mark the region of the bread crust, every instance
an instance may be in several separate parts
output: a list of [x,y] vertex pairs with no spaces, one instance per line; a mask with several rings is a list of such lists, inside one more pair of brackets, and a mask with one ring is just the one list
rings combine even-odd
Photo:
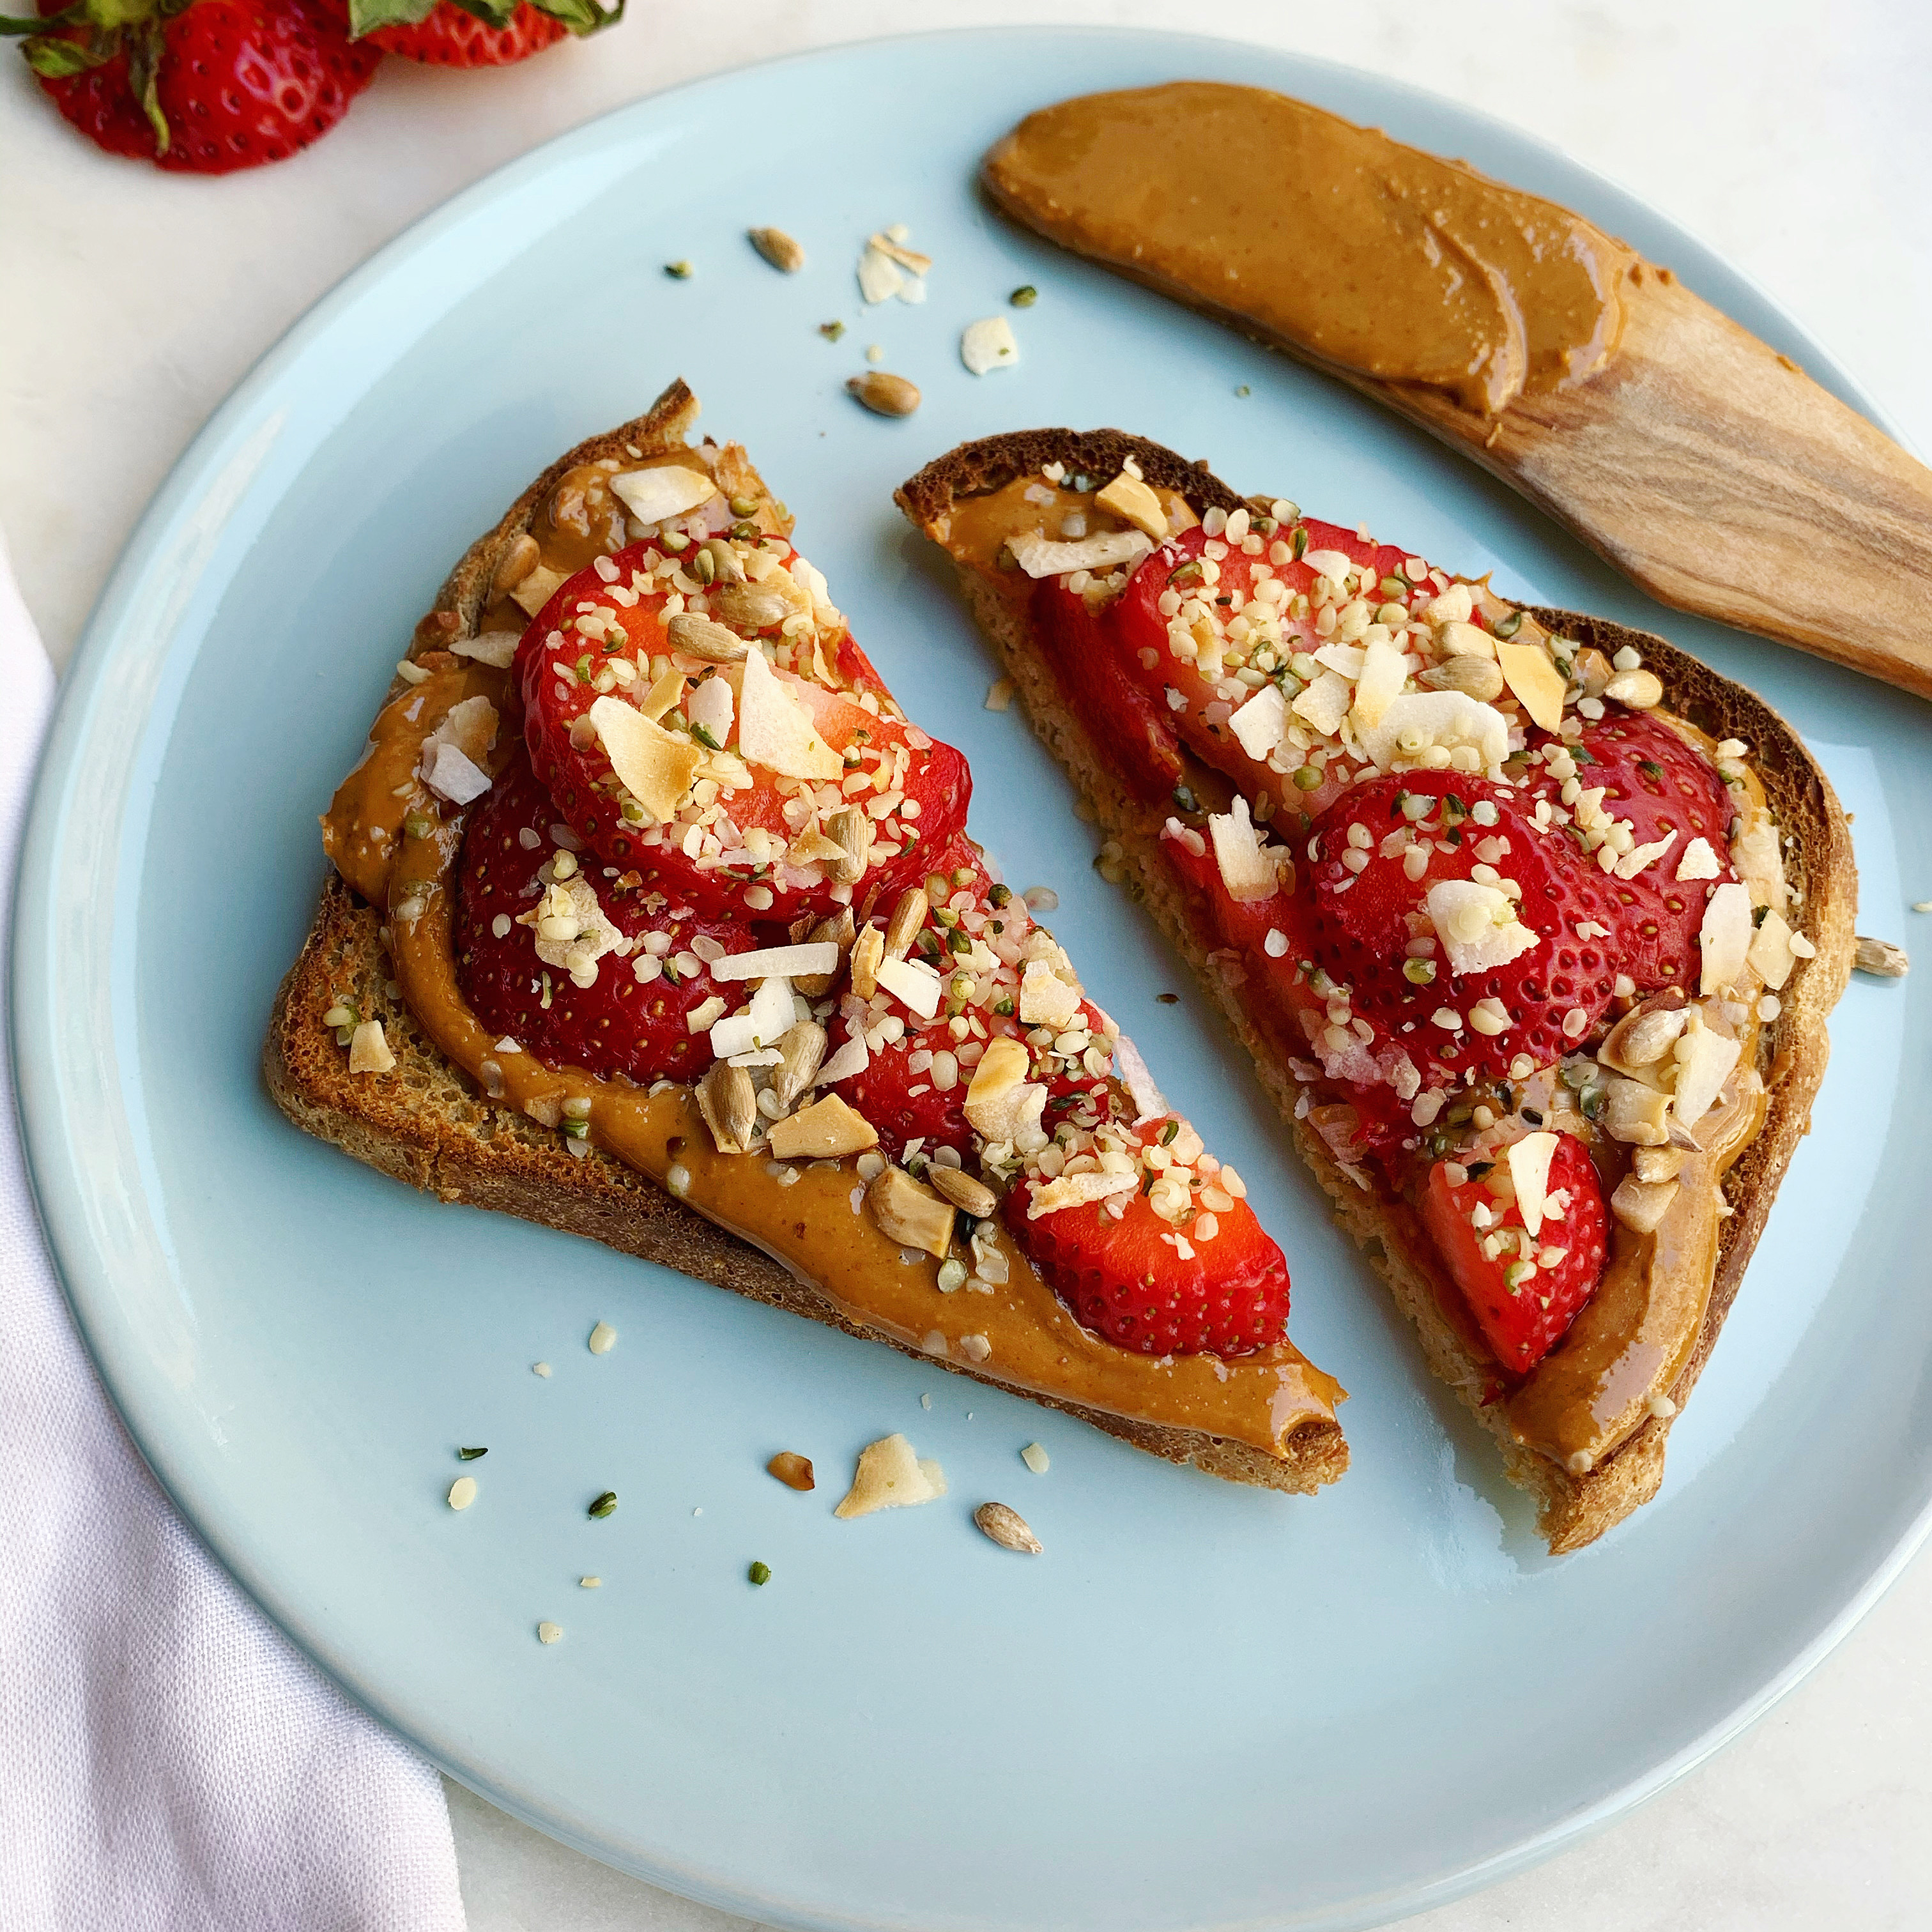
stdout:
[[[1484,1400],[1496,1372],[1442,1312],[1456,1293],[1417,1218],[1402,1203],[1387,1204],[1350,1180],[1317,1132],[1294,1114],[1300,1088],[1244,1017],[1238,992],[1216,968],[1188,919],[1186,896],[1141,816],[1132,812],[1017,610],[969,566],[958,571],[968,604],[1024,700],[1036,734],[1071,775],[1103,826],[1138,869],[1149,910],[1222,1012],[1337,1215],[1415,1327],[1431,1367],[1499,1444],[1509,1479],[1538,1498],[1539,1531],[1557,1555],[1590,1544],[1656,1493],[1672,1418],[1652,1418],[1589,1473],[1578,1477],[1513,1439],[1500,1404]],[[1786,854],[1786,880],[1816,956],[1798,964],[1782,993],[1780,1017],[1765,1030],[1768,1107],[1763,1126],[1726,1174],[1714,1287],[1691,1355],[1670,1394],[1680,1414],[1732,1306],[1792,1151],[1806,1132],[1829,1051],[1825,1021],[1846,985],[1852,962],[1856,884],[1850,834],[1830,782],[1794,731],[1762,700],[1660,638],[1586,614],[1530,606],[1544,628],[1612,654],[1628,644],[1664,682],[1666,705],[1714,736],[1747,742],[1780,826],[1798,841]],[[1198,514],[1249,502],[1207,470],[1154,442],[1116,430],[1040,430],[986,439],[955,448],[902,484],[896,498],[914,526],[933,537],[957,500],[994,491],[1054,460],[1088,475],[1113,476],[1130,455],[1150,483],[1183,494]]]
[[[301,952],[278,991],[262,1053],[263,1078],[278,1106],[298,1126],[370,1166],[446,1201],[488,1208],[592,1240],[997,1388],[1012,1388],[996,1375],[931,1356],[850,1316],[769,1254],[712,1223],[623,1163],[592,1147],[574,1156],[559,1135],[488,1100],[433,1044],[390,986],[380,916],[332,870]],[[581,443],[544,471],[494,527],[473,543],[446,581],[418,632],[440,642],[476,632],[498,564],[562,476],[572,469],[634,448],[647,455],[682,446],[699,406],[682,380],[672,383],[644,416]],[[1209,1434],[1126,1418],[1021,1389],[1028,1399],[1073,1416],[1149,1454],[1232,1480],[1306,1494],[1343,1474],[1348,1456],[1340,1429],[1334,1421],[1312,1420],[1289,1436],[1281,1456]],[[365,1016],[381,1017],[397,1066],[386,1076],[352,1075],[322,1014],[345,996]]]

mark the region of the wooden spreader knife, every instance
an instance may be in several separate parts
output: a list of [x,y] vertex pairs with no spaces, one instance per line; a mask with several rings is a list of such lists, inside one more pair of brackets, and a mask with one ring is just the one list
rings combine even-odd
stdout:
[[984,184],[1007,212],[1053,240],[1212,314],[1336,376],[1468,454],[1547,512],[1661,602],[1786,642],[1932,699],[1932,472],[1778,352],[1658,267],[1570,212],[1280,94],[1208,82],[1180,82],[1064,102],[1029,117],[986,157]]

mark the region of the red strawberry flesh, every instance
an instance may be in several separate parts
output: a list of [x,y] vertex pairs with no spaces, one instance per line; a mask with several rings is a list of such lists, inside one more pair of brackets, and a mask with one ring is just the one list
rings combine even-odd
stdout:
[[[548,1064],[579,1066],[603,1077],[617,1073],[637,1082],[697,1078],[712,1061],[706,1034],[690,1031],[688,1016],[718,993],[734,1009],[746,994],[742,982],[716,983],[694,944],[708,941],[727,954],[751,950],[760,942],[744,924],[704,920],[650,891],[608,880],[594,860],[586,868],[606,917],[634,945],[627,956],[608,952],[597,962],[595,982],[580,988],[566,969],[539,957],[533,927],[519,922],[542,898],[540,873],[560,849],[551,834],[556,810],[520,751],[474,812],[466,830],[460,887],[457,938],[458,986],[484,1025]],[[638,962],[654,958],[665,962],[644,984],[635,975]]]

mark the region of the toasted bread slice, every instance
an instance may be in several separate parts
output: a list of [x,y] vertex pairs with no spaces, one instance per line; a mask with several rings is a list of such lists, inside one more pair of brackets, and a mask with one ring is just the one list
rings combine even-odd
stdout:
[[[1738,1289],[1822,1080],[1828,1049],[1825,1021],[1846,985],[1852,956],[1856,880],[1845,818],[1826,777],[1790,726],[1758,698],[1661,639],[1583,614],[1541,608],[1531,613],[1548,631],[1612,654],[1632,644],[1664,682],[1666,706],[1717,739],[1738,738],[1755,747],[1755,768],[1786,835],[1786,882],[1815,956],[1800,963],[1782,992],[1782,1011],[1761,1034],[1760,1067],[1769,1093],[1763,1124],[1726,1174],[1715,1274],[1696,1345],[1670,1392],[1670,1414],[1654,1414],[1586,1474],[1576,1474],[1514,1439],[1494,1392],[1496,1370],[1444,1312],[1458,1297],[1418,1218],[1406,1205],[1363,1190],[1297,1108],[1303,1088],[1250,1022],[1236,990],[1189,915],[1187,895],[1161,848],[1160,816],[1135,804],[1108,754],[1085,727],[1031,629],[1028,598],[1014,595],[1012,573],[955,555],[965,599],[1025,703],[1036,734],[1065,767],[1138,874],[1149,909],[1254,1058],[1258,1076],[1336,1212],[1415,1327],[1432,1366],[1500,1444],[1509,1478],[1538,1499],[1540,1532],[1558,1554],[1588,1544],[1656,1493],[1669,1430],[1706,1364]],[[1118,477],[1130,460],[1149,487],[1184,496],[1197,517],[1252,504],[1207,470],[1156,444],[1114,430],[1015,432],[963,446],[919,472],[896,494],[914,526],[944,546],[962,507],[1055,464],[1097,479]]]
[[[490,1208],[605,1244],[934,1364],[934,1355],[904,1336],[854,1318],[812,1282],[757,1246],[721,1228],[622,1162],[593,1146],[572,1148],[554,1129],[490,1099],[441,1052],[398,994],[382,913],[332,874],[302,951],[279,989],[264,1047],[264,1076],[278,1105],[294,1124],[366,1164],[446,1200]],[[578,446],[538,478],[494,528],[471,545],[416,630],[418,651],[475,637],[493,597],[493,580],[562,477],[604,458],[650,457],[684,448],[698,405],[682,382],[673,385],[645,416]],[[1243,1441],[1099,1407],[1028,1385],[1016,1392],[1080,1418],[1148,1453],[1231,1480],[1303,1494],[1337,1479],[1347,1468],[1347,1446],[1332,1416],[1311,1417],[1288,1432],[1274,1454]],[[346,998],[364,1017],[380,1017],[394,1066],[378,1075],[353,1072],[325,1012]],[[759,497],[771,517],[770,494],[736,448],[721,453],[736,466],[730,491]],[[954,1356],[934,1364],[995,1387],[1015,1388],[994,1364],[977,1367]]]

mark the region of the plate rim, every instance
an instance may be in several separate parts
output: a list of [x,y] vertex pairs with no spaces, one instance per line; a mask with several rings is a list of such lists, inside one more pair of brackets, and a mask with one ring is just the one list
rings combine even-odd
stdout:
[[[30,1023],[51,1010],[54,998],[37,913],[51,912],[58,851],[69,827],[69,791],[106,670],[129,644],[129,626],[180,523],[203,501],[224,458],[260,420],[263,404],[315,343],[326,338],[367,296],[463,224],[622,121],[642,122],[771,72],[950,42],[1054,40],[1242,51],[1309,74],[1366,82],[1392,100],[1472,122],[1537,154],[1552,171],[1659,224],[1698,254],[1700,292],[1728,314],[1742,305],[1761,311],[1754,332],[1798,357],[1814,378],[1913,454],[1900,426],[1808,329],[1753,278],[1676,218],[1609,175],[1494,114],[1366,68],[1234,36],[1150,28],[1028,23],[858,38],[746,63],[640,95],[551,136],[424,212],[335,283],[257,358],[175,460],[128,538],[81,632],[44,739],[18,858],[9,925],[8,1022],[23,1157],[56,1275],[104,1391],[142,1460],[202,1546],[287,1638],[349,1698],[452,1778],[512,1816],[597,1860],[703,1902],[793,1924],[845,1928],[877,1922],[807,1915],[728,1877],[638,1862],[600,1844],[532,1793],[511,1790],[464,1767],[356,1682],[323,1636],[230,1538],[217,1537],[187,1504],[106,1364],[112,1296],[104,1292],[102,1258],[83,1238],[84,1213],[65,1174],[64,1098],[55,1049]],[[1422,1882],[1406,1882],[1304,1917],[1286,1906],[1251,1925],[1366,1928],[1447,1904],[1528,1869],[1608,1826],[1685,1776],[1756,1723],[1816,1669],[1882,1598],[1932,1534],[1932,1487],[1896,1541],[1847,1592],[1838,1610],[1786,1664],[1700,1735],[1650,1769],[1514,1844]],[[182,650],[178,621],[159,654],[164,662]]]

